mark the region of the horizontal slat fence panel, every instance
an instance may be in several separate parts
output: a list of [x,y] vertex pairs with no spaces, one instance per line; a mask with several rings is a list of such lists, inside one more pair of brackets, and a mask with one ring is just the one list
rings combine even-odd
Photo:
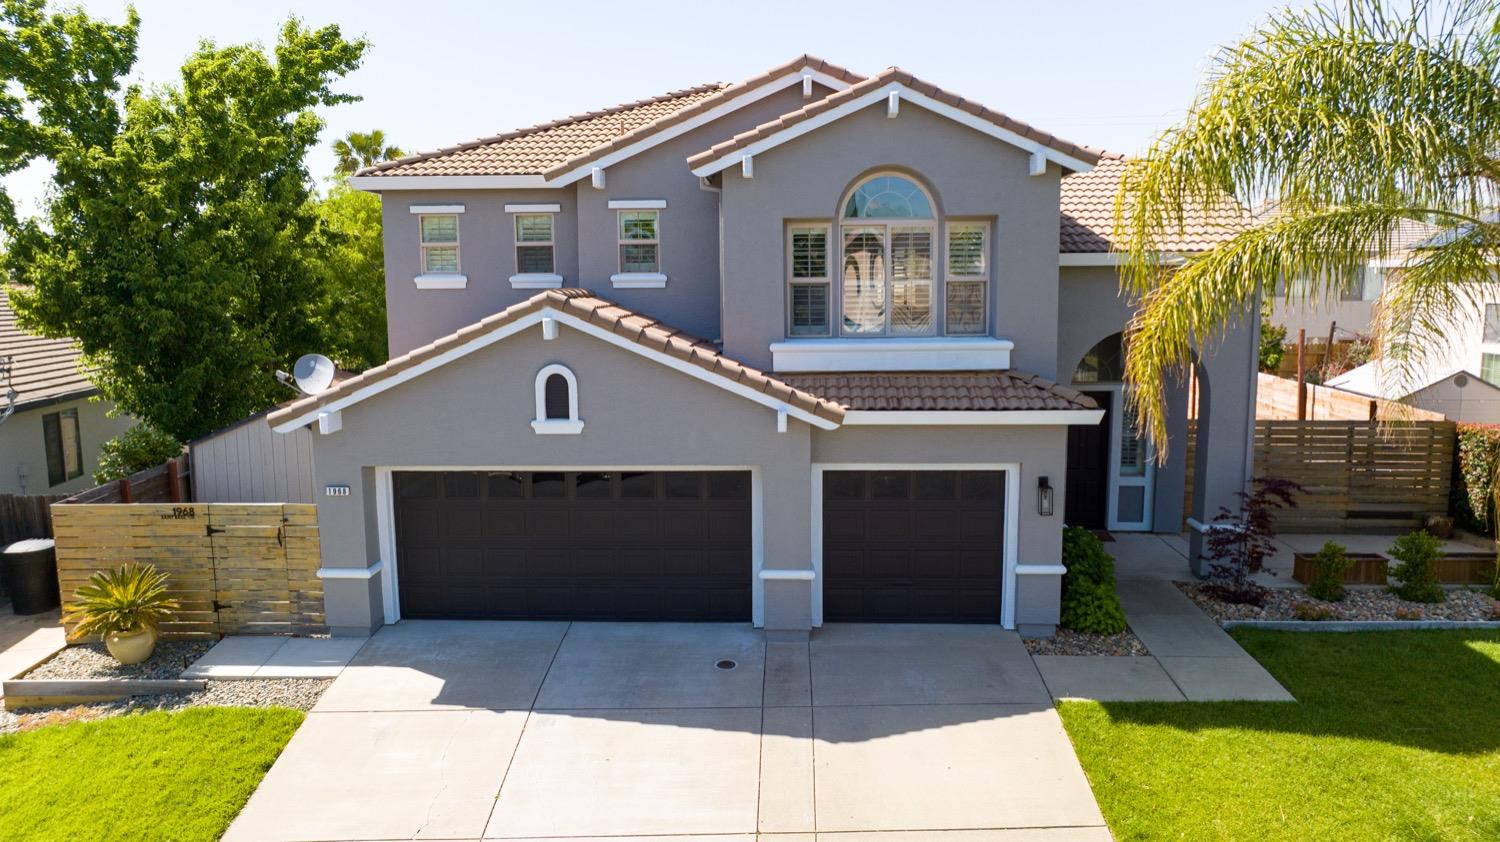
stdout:
[[164,638],[214,638],[221,634],[311,634],[327,632],[322,583],[317,576],[321,552],[314,504],[94,504],[60,503],[53,509],[60,591],[65,605],[93,573],[135,561],[150,563],[169,575],[168,588],[181,608],[161,629]]
[[[1374,419],[1408,421],[1445,421],[1443,414],[1386,400],[1372,398],[1331,387],[1312,384],[1307,384],[1306,420],[1368,421]],[[1256,416],[1262,420],[1297,420],[1298,389],[1296,381],[1259,372],[1256,395]]]

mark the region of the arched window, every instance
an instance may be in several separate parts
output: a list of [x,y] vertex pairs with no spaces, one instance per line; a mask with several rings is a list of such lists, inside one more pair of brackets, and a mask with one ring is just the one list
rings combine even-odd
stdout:
[[1074,371],[1072,383],[1111,383],[1124,381],[1124,346],[1122,333],[1115,333],[1099,342],[1084,354]]
[[934,275],[932,262],[936,225],[931,198],[917,183],[902,175],[880,174],[862,181],[849,195],[843,204],[840,232],[842,261],[841,268],[842,332],[847,335],[931,335],[934,331],[933,295]]
[[535,415],[532,425],[537,434],[576,434],[581,432],[584,425],[578,414],[578,391],[576,377],[570,369],[560,364],[551,364],[541,369],[536,376],[534,385]]

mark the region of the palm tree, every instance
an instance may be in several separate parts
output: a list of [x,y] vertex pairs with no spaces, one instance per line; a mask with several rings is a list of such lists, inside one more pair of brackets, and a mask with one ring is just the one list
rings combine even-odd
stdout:
[[334,141],[333,149],[337,157],[334,173],[339,176],[349,176],[359,170],[383,161],[399,158],[404,154],[400,148],[393,145],[386,145],[384,130],[375,129],[367,133],[361,132],[349,132],[346,137]]
[[[1494,0],[1455,0],[1441,5],[1419,0],[1393,14],[1381,0],[1325,0],[1315,9],[1277,12],[1240,44],[1220,50],[1183,124],[1162,134],[1145,155],[1129,163],[1116,204],[1116,229],[1122,232],[1122,287],[1141,300],[1130,329],[1127,373],[1140,425],[1165,455],[1165,390],[1189,366],[1198,348],[1208,348],[1232,325],[1257,316],[1254,304],[1262,289],[1269,295],[1278,279],[1305,279],[1307,284],[1285,284],[1287,300],[1330,300],[1371,260],[1399,260],[1376,307],[1373,328],[1377,353],[1393,379],[1412,379],[1426,361],[1449,353],[1451,329],[1492,299],[1500,250],[1500,223],[1494,215],[1496,178],[1500,173],[1500,20]],[[1183,228],[1183,208],[1223,202],[1228,196],[1247,208],[1273,208],[1253,226],[1206,252],[1183,261],[1158,247]],[[1425,247],[1402,254],[1393,237],[1403,220],[1436,224],[1448,230]]]

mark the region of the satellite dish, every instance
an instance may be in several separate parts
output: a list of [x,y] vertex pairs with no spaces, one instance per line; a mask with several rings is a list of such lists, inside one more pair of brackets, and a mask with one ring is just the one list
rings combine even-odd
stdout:
[[332,383],[335,373],[334,363],[326,356],[319,354],[307,354],[297,359],[293,371],[293,379],[297,388],[306,395],[315,395],[327,389]]

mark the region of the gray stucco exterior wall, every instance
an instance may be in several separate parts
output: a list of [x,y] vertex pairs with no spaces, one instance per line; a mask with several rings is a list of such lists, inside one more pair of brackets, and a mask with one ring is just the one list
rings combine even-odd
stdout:
[[[68,494],[89,489],[95,485],[92,476],[97,466],[102,444],[134,426],[136,421],[128,416],[112,417],[108,414],[112,404],[85,396],[17,411],[0,426],[0,493],[35,494]],[[43,416],[69,410],[77,411],[82,458],[82,475],[49,487]]]
[[[1058,212],[1060,171],[1052,165],[1043,176],[1029,176],[1028,153],[910,104],[894,119],[887,118],[884,104],[867,108],[755,157],[754,177],[746,180],[735,166],[723,172],[724,312],[736,314],[724,327],[725,352],[759,367],[771,366],[770,344],[786,337],[785,223],[792,221],[838,221],[840,200],[862,175],[887,169],[909,172],[931,189],[941,217],[991,221],[991,258],[990,335],[1015,341],[1012,367],[1051,378],[1056,357]],[[944,241],[940,231],[933,260],[940,277],[933,298],[940,304]],[[832,299],[838,298],[836,278]]]

